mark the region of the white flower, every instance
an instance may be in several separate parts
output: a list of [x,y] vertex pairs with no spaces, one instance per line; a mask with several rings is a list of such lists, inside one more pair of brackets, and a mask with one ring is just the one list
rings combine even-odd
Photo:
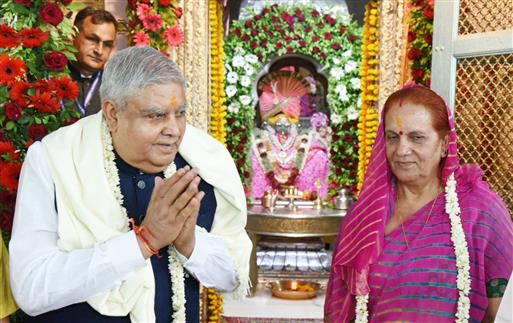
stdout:
[[339,67],[335,67],[330,70],[330,75],[336,79],[338,81],[343,77],[345,73],[343,68]]
[[338,84],[335,89],[335,92],[338,93],[339,97],[341,101],[348,101],[349,99],[346,86],[343,84]]
[[332,60],[335,65],[340,65],[341,61],[339,58],[335,57],[333,57]]
[[241,106],[239,102],[232,102],[234,103],[229,104],[227,108],[227,110],[231,113],[238,113],[239,110]]
[[352,72],[352,71],[356,70],[358,66],[356,61],[351,60],[346,63],[345,68],[344,68],[346,73]]
[[228,71],[232,71],[232,68],[231,64],[227,63],[225,65],[225,70]]
[[230,85],[226,87],[225,91],[228,98],[230,98],[234,96],[237,92],[237,88],[233,85]]
[[357,102],[358,103],[356,103],[358,107],[361,107],[362,104],[361,97],[358,97]]
[[331,119],[331,123],[335,124],[339,124],[341,122],[341,118],[338,114],[332,113],[330,119]]
[[247,62],[253,64],[257,63],[258,61],[258,57],[256,55],[252,54],[249,54],[245,56],[246,63]]
[[359,116],[359,113],[355,108],[351,107],[347,110],[348,119],[351,120],[357,120]]
[[244,106],[247,106],[251,104],[252,100],[251,96],[247,95],[241,95],[239,98],[240,103]]
[[235,52],[237,55],[244,56],[246,52],[243,48],[239,46],[239,48],[238,46],[235,50]]
[[243,67],[245,65],[245,61],[243,56],[239,55],[237,55],[233,57],[232,65],[235,67]]
[[361,81],[360,78],[352,78],[350,81],[353,88],[356,89],[360,89],[361,85]]
[[241,77],[240,84],[245,87],[249,87],[252,84],[251,79],[251,78],[246,75],[245,75]]
[[245,70],[247,75],[250,76],[254,74],[255,72],[255,70],[251,65],[245,64],[244,67]]
[[232,83],[233,84],[237,82],[238,80],[238,74],[236,72],[230,71],[227,75],[227,77],[226,78],[228,83]]
[[342,52],[342,57],[348,58],[349,57],[352,55],[352,50],[350,49],[348,50],[343,53]]

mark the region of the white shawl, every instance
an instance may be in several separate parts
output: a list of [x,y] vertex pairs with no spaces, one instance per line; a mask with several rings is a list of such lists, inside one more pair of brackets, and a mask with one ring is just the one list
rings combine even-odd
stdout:
[[[43,139],[43,145],[55,185],[58,216],[59,249],[66,251],[93,247],[97,243],[107,241],[128,231],[128,219],[124,216],[108,182],[104,166],[103,145],[101,135],[102,111],[96,114],[82,119],[70,126],[61,128]],[[178,151],[191,166],[199,168],[200,177],[213,186],[217,203],[217,207],[211,233],[224,241],[234,261],[241,283],[233,295],[244,295],[249,287],[249,260],[252,244],[245,231],[246,219],[246,202],[243,188],[234,163],[229,153],[221,143],[197,128],[187,124],[183,140]],[[155,322],[154,307],[155,288],[151,263],[148,259],[146,267],[130,273],[119,287],[93,297],[87,302],[102,315],[119,316],[130,314],[131,322]]]

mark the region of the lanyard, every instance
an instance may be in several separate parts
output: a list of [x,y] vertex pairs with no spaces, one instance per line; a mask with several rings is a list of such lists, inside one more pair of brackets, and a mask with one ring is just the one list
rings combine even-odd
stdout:
[[90,102],[95,91],[100,81],[102,73],[102,71],[99,71],[96,76],[90,88],[85,97],[83,105],[78,98],[75,101],[81,115],[84,116],[86,115],[86,108]]

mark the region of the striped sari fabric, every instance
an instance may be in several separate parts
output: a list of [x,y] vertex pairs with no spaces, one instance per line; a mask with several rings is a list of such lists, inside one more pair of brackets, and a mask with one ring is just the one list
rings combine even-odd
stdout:
[[[393,213],[395,206],[395,179],[386,160],[383,121],[379,126],[368,168],[358,200],[347,215],[336,242],[324,308],[325,320],[331,322],[349,322],[355,318],[355,296],[369,294],[369,318],[371,322],[397,321],[416,322],[454,322],[458,297],[456,286],[456,259],[453,245],[450,238],[450,222],[444,208],[445,197],[443,192],[435,200],[428,203],[403,223],[404,230],[400,227],[385,237],[385,225]],[[451,111],[447,108],[450,128],[447,158],[444,162],[441,174],[443,186],[451,174],[455,174],[462,221],[469,249],[471,278],[471,322],[481,322],[488,305],[485,282],[499,278],[509,279],[513,266],[513,225],[507,208],[482,178],[482,171],[475,165],[460,165],[457,150],[457,137]]]

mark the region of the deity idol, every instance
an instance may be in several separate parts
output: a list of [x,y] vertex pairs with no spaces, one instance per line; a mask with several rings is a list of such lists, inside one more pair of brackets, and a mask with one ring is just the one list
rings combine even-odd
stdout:
[[268,86],[264,86],[260,99],[260,114],[263,121],[262,129],[256,129],[253,135],[252,148],[252,166],[253,170],[252,187],[252,198],[261,198],[267,190],[288,186],[294,186],[301,192],[317,192],[317,186],[320,182],[320,198],[327,196],[327,178],[329,171],[329,157],[328,157],[330,134],[327,116],[320,112],[314,113],[310,118],[311,127],[302,131],[298,125],[301,98],[308,93],[307,88],[302,89],[297,75],[288,75],[281,73],[279,77],[270,82]]

